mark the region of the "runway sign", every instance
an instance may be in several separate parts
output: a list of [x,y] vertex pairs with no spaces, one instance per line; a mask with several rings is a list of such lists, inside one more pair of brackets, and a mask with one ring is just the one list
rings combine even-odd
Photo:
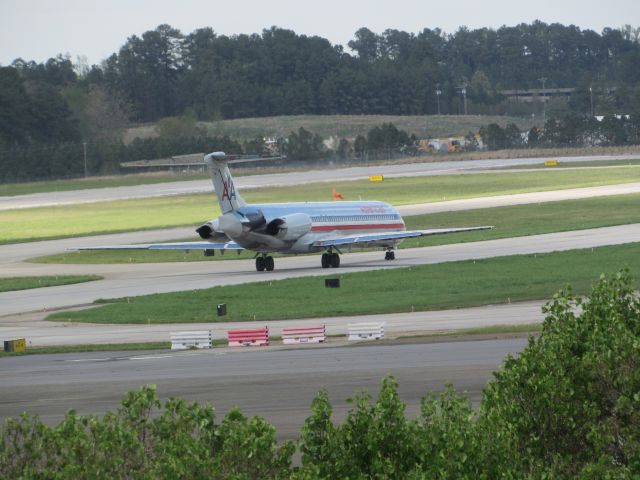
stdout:
[[4,352],[25,352],[26,348],[26,341],[23,337],[23,339],[18,339],[14,340],[4,341]]
[[550,160],[546,160],[544,164],[546,165],[544,166],[551,167],[556,166],[558,165],[558,161],[554,159]]
[[382,182],[384,178],[382,175],[373,175],[369,177],[369,178],[371,182]]

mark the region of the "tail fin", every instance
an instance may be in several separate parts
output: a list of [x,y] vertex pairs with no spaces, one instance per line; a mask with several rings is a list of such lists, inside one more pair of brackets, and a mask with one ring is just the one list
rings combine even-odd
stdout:
[[222,214],[228,213],[246,205],[246,203],[236,190],[228,166],[228,161],[224,152],[214,152],[204,156],[204,161],[207,166],[212,179],[213,184],[220,206]]

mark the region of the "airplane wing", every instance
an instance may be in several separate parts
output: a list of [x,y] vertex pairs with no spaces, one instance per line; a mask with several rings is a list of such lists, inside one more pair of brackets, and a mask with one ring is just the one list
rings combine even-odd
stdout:
[[368,244],[386,240],[398,240],[408,238],[464,232],[493,229],[493,226],[482,226],[478,227],[465,227],[459,228],[437,229],[390,232],[382,232],[369,234],[353,235],[348,235],[340,237],[312,242],[312,246],[317,247],[343,246],[350,245],[366,246]]
[[219,243],[205,242],[178,242],[174,243],[141,244],[127,245],[104,246],[86,247],[80,247],[75,250],[243,250],[245,249],[234,242]]

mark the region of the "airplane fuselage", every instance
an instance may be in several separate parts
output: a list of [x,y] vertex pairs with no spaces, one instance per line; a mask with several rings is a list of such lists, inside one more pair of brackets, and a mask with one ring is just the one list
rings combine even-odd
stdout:
[[[247,204],[236,211],[227,213],[219,218],[219,224],[230,238],[243,248],[263,253],[279,252],[284,253],[305,253],[323,251],[322,247],[313,246],[314,242],[340,235],[372,234],[378,232],[405,231],[405,225],[401,216],[392,206],[384,202],[368,201],[350,202],[346,200],[336,202],[308,202],[277,204]],[[385,240],[372,243],[371,246],[392,247],[398,245],[399,240]]]

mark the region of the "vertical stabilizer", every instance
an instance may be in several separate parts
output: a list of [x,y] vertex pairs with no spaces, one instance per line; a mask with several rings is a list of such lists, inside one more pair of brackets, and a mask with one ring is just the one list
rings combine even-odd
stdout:
[[228,166],[228,162],[224,152],[214,152],[204,156],[204,161],[210,173],[215,191],[219,202],[222,214],[236,210],[246,205],[246,203],[236,190]]

